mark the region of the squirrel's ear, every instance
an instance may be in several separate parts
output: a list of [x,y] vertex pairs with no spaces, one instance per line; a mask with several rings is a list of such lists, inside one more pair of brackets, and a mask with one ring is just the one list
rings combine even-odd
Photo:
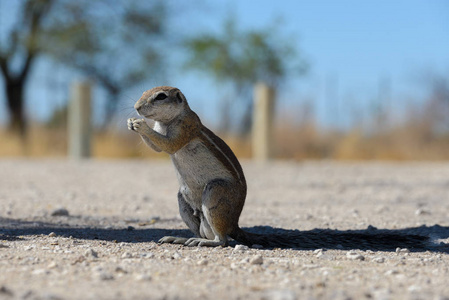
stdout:
[[178,92],[177,91],[176,96],[178,103],[181,103],[185,100],[182,94],[180,93],[182,92]]

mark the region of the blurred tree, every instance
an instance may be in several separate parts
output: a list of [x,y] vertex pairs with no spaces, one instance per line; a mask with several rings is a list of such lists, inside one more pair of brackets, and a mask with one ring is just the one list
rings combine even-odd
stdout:
[[222,130],[229,130],[231,123],[231,114],[236,115],[230,109],[238,100],[240,105],[239,110],[244,112],[241,118],[241,127],[244,134],[250,130],[252,107],[252,88],[255,83],[261,81],[275,88],[290,74],[301,75],[307,70],[307,66],[303,59],[299,57],[298,51],[294,46],[291,40],[283,38],[275,26],[260,30],[238,31],[235,19],[231,18],[225,21],[222,32],[217,35],[209,33],[187,39],[185,44],[189,52],[189,56],[186,68],[195,69],[212,75],[220,86],[229,84],[233,91],[233,100],[224,100],[221,107],[222,117],[221,123]]
[[24,88],[31,66],[39,55],[45,54],[68,66],[76,69],[99,83],[109,94],[106,106],[106,120],[111,120],[117,106],[118,99],[124,90],[140,83],[150,76],[161,76],[162,56],[156,50],[161,44],[161,38],[164,33],[163,19],[165,15],[165,6],[163,1],[111,0],[99,0],[95,1],[83,0],[76,1],[66,0],[22,0],[19,4],[19,17],[9,31],[7,42],[0,45],[0,68],[3,75],[10,117],[10,128],[24,136],[26,132],[26,120],[24,114]]
[[47,18],[54,1],[50,0],[30,0],[23,3],[20,16],[11,28],[9,32],[7,41],[3,41],[0,45],[0,69],[3,76],[6,94],[7,105],[10,115],[10,129],[19,133],[24,138],[26,131],[26,125],[24,113],[24,90],[26,82],[32,66],[35,62],[37,57],[41,52],[41,39],[44,20]]
[[46,51],[59,61],[80,71],[94,80],[102,86],[108,94],[105,110],[105,120],[103,127],[108,125],[116,111],[118,102],[122,93],[126,90],[141,83],[149,77],[159,78],[164,76],[163,68],[162,39],[165,32],[164,19],[166,15],[166,8],[163,1],[140,1],[108,0],[92,2],[85,0],[83,1],[66,1],[60,9],[64,11],[53,18],[51,28],[47,33]]

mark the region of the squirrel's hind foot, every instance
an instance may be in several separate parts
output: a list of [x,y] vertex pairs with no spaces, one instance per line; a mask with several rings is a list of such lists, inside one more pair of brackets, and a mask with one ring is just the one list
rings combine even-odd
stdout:
[[162,238],[157,242],[160,243],[165,243],[180,244],[184,244],[189,240],[188,238],[178,237],[170,236],[166,236]]
[[225,240],[217,240],[219,239],[212,240],[201,238],[190,238],[183,244],[186,246],[192,247],[194,246],[198,246],[203,247],[201,246],[212,247],[223,246],[227,246],[227,241]]

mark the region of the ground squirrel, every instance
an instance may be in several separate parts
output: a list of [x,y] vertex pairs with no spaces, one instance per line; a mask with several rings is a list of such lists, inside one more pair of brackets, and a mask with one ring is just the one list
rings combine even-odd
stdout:
[[146,144],[157,152],[163,151],[169,154],[176,170],[180,186],[178,197],[179,211],[183,220],[194,234],[194,239],[167,236],[161,239],[160,243],[170,243],[183,244],[189,246],[223,246],[228,244],[228,236],[242,243],[252,245],[250,234],[240,229],[238,225],[239,218],[244,205],[247,189],[245,177],[241,166],[234,154],[227,144],[202,124],[196,113],[191,110],[184,95],[177,88],[165,86],[159,86],[145,92],[134,106],[139,115],[154,121],[154,125],[151,129],[144,119],[132,118],[128,119],[128,128],[138,133]]
[[227,144],[202,124],[198,116],[190,108],[184,96],[178,88],[163,86],[146,91],[134,106],[139,115],[154,121],[154,125],[151,129],[144,119],[130,118],[127,123],[129,129],[138,133],[146,144],[157,152],[163,151],[169,154],[175,167],[180,185],[178,196],[179,211],[183,220],[194,234],[194,238],[186,238],[167,236],[162,238],[159,242],[181,244],[189,246],[228,246],[228,236],[241,243],[250,246],[257,244],[266,247],[286,247],[299,248],[332,247],[338,244],[347,247],[358,244],[361,248],[388,249],[400,246],[414,247],[425,247],[428,240],[426,236],[397,234],[393,232],[372,230],[368,232],[355,232],[323,231],[308,233],[278,229],[271,230],[271,234],[257,234],[244,231],[238,225],[239,218],[244,205],[247,189],[245,177],[242,168],[234,154]]

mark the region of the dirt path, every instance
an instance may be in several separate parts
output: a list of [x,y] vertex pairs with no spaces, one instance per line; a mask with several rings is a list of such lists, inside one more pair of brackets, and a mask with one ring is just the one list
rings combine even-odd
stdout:
[[[61,160],[0,160],[0,299],[369,299],[449,299],[449,163],[339,163],[325,162],[309,163],[277,162],[262,166],[247,162],[243,164],[249,187],[247,202],[239,223],[250,231],[284,235],[299,234],[303,242],[298,249],[253,249],[233,244],[225,248],[192,248],[170,245],[159,245],[155,242],[164,235],[190,235],[178,215],[176,197],[178,183],[169,161],[93,161],[77,162]],[[405,237],[406,241],[388,241],[392,234]],[[414,241],[413,237],[426,237],[428,241]]]

